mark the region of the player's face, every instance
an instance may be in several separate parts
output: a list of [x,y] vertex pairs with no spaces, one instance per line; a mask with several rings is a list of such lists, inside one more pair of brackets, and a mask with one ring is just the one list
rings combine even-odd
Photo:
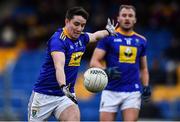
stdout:
[[131,30],[134,26],[134,25],[136,22],[135,11],[133,9],[129,9],[123,8],[119,13],[119,15],[117,19],[117,21],[118,21],[121,28],[125,30]]
[[70,19],[66,19],[65,24],[66,22],[66,27],[68,31],[69,36],[73,39],[77,39],[80,35],[82,31],[83,31],[86,24],[86,21],[88,21],[81,16],[74,16],[73,19],[69,20]]

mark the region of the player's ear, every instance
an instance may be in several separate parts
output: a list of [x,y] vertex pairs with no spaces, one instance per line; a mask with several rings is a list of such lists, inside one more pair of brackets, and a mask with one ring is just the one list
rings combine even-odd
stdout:
[[66,18],[65,20],[65,24],[69,23],[69,19]]

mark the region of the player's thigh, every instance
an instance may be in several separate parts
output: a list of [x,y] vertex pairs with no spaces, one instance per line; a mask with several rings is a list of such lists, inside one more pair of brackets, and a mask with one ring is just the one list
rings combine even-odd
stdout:
[[141,93],[139,92],[133,92],[131,93],[125,93],[126,98],[124,100],[121,107],[122,112],[123,116],[123,120],[128,121],[128,120],[131,121],[136,121],[138,119],[140,106],[141,106]]
[[33,92],[30,99],[28,106],[28,120],[31,121],[43,121],[48,119],[48,118],[52,113],[56,106],[55,102],[52,102],[57,100],[51,96],[46,95],[34,92]]
[[133,108],[140,109],[141,105],[141,94],[138,90],[137,92],[133,92],[129,93],[130,92],[125,93],[127,92],[123,93],[124,95],[123,94],[124,98],[121,106],[121,110],[122,110],[130,108]]
[[116,115],[118,113],[114,112],[100,112],[100,121],[115,121]]
[[80,119],[80,114],[78,105],[77,105],[71,100],[67,97],[65,96],[61,97],[63,98],[63,102],[57,106],[54,112],[55,117],[59,120],[67,121],[70,120],[79,121]]
[[60,115],[59,120],[64,121],[80,121],[80,113],[79,109],[77,105],[72,105],[68,107],[63,111],[62,111]]
[[122,100],[120,96],[121,96],[119,92],[115,92],[106,90],[105,89],[102,93],[100,105],[100,110],[99,108],[100,114],[100,121],[114,121],[116,117],[116,115],[119,109],[120,103],[121,105]]
[[138,119],[139,113],[139,109],[133,108],[128,108],[130,109],[125,109],[122,111],[123,117],[123,121],[137,121]]

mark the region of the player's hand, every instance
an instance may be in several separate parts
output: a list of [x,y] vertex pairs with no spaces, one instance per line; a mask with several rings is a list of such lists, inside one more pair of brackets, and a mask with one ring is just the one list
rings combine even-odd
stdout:
[[111,24],[111,21],[108,17],[106,28],[107,32],[108,30],[109,35],[117,35],[115,31],[115,29],[118,25],[117,23],[116,26],[115,26],[113,19]]
[[142,99],[146,102],[148,102],[150,100],[151,94],[151,90],[150,86],[143,86],[142,93]]
[[65,95],[69,98],[76,104],[77,104],[77,101],[75,96],[69,91],[70,85],[70,84],[67,86],[63,84],[64,85],[59,86],[61,87],[61,89]]
[[121,76],[121,72],[119,71],[119,67],[111,67],[107,68],[104,70],[108,76],[109,79],[119,79]]

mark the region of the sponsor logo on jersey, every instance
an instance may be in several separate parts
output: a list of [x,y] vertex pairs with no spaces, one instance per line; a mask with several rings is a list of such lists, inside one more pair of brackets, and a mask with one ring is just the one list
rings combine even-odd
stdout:
[[69,64],[69,66],[80,66],[81,59],[83,54],[83,52],[74,52],[73,54],[72,52],[71,58]]
[[137,54],[137,48],[136,47],[128,46],[120,46],[119,50],[120,48],[119,58],[119,62],[124,63],[135,63]]

